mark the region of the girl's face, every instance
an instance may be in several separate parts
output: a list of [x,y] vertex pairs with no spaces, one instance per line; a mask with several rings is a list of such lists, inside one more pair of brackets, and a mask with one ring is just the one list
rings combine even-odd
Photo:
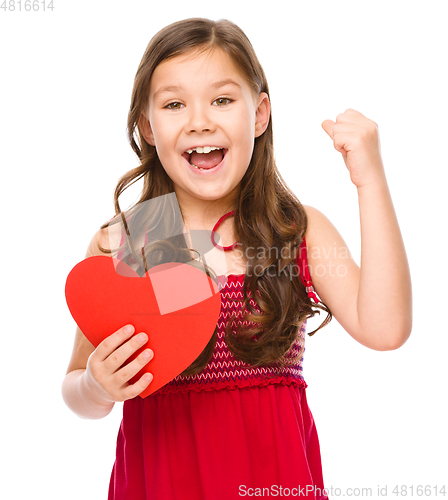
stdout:
[[[139,125],[145,140],[156,148],[161,163],[174,184],[178,200],[190,205],[199,200],[209,201],[221,199],[226,202],[233,201],[239,184],[249,165],[254,147],[254,139],[264,132],[269,122],[270,108],[268,96],[265,92],[256,97],[244,77],[227,54],[222,49],[216,48],[209,52],[200,53],[192,52],[166,60],[159,64],[153,73],[150,83],[148,108],[142,115]],[[200,170],[191,165],[188,150],[206,146],[223,148],[221,152],[211,154],[220,163],[210,170]],[[206,152],[201,156],[193,155],[197,163],[207,156]]]

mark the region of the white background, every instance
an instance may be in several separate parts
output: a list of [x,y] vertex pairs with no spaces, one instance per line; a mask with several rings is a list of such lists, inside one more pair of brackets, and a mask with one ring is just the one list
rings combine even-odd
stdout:
[[[227,18],[238,24],[248,35],[267,74],[271,95],[277,164],[283,177],[302,202],[320,209],[339,230],[360,265],[360,231],[357,193],[341,157],[320,124],[352,107],[378,123],[385,169],[411,266],[414,313],[413,332],[407,343],[397,351],[377,352],[358,344],[335,321],[308,340],[304,366],[308,400],[319,431],[325,486],[344,490],[350,487],[370,487],[377,498],[377,486],[388,486],[388,499],[395,485],[416,489],[418,485],[440,486],[447,481],[446,338],[446,251],[447,111],[447,41],[445,1],[377,1],[183,2],[54,0],[54,11],[23,12],[0,9],[1,76],[0,149],[2,191],[2,281],[5,296],[2,301],[1,411],[3,464],[1,486],[8,500],[29,498],[94,500],[106,498],[121,413],[121,404],[104,420],[81,420],[65,406],[59,391],[71,355],[75,326],[64,299],[65,278],[73,266],[83,258],[89,240],[101,224],[113,215],[112,194],[119,177],[138,164],[126,138],[126,121],[135,72],[150,38],[165,25],[189,17]],[[315,329],[325,317],[323,313],[308,323],[308,333]]]

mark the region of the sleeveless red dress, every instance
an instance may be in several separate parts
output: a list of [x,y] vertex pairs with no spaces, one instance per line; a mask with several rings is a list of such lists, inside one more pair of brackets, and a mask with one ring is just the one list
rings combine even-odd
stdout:
[[[218,338],[212,358],[206,367],[197,375],[188,377],[179,376],[151,395],[143,399],[138,396],[123,403],[123,416],[117,439],[116,458],[111,475],[108,500],[232,500],[247,496],[287,496],[321,500],[328,498],[324,489],[319,442],[315,423],[306,398],[306,384],[302,371],[303,356],[298,364],[280,369],[266,367],[257,368],[236,359],[228,349],[225,340],[225,327],[234,313],[240,323],[244,275],[221,276],[221,310],[218,322]],[[306,243],[303,239],[298,260],[300,275],[309,295],[316,301],[306,262]],[[305,338],[306,320],[290,352],[299,352]],[[259,310],[252,298],[251,303]]]

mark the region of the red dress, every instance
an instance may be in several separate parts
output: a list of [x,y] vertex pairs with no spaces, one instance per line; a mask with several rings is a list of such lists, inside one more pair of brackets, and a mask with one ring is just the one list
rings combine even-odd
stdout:
[[[319,442],[315,423],[306,398],[306,384],[302,372],[303,356],[299,364],[279,369],[265,367],[257,368],[236,359],[228,349],[225,340],[225,327],[231,314],[241,318],[242,291],[244,275],[230,275],[221,289],[221,310],[218,322],[218,338],[211,361],[199,374],[189,377],[179,376],[145,399],[138,397],[125,401],[123,407],[123,416],[117,439],[116,458],[110,481],[108,500],[232,500],[247,496],[287,496],[322,500],[328,498],[324,489]],[[304,270],[300,275],[309,295],[315,298],[306,265],[306,244],[304,239],[304,257],[299,265]],[[290,351],[299,350],[305,339],[306,321]]]

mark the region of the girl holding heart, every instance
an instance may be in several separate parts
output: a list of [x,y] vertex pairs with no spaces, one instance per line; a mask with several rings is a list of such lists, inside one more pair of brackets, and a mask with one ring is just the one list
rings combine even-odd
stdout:
[[[410,336],[412,321],[410,272],[381,157],[377,124],[352,108],[321,125],[342,156],[359,196],[362,262],[359,269],[338,231],[318,209],[302,205],[283,181],[275,164],[269,89],[263,70],[245,33],[230,21],[193,18],[177,22],[159,31],[149,43],[136,74],[128,120],[128,138],[141,163],[120,180],[115,193],[117,221],[121,212],[117,199],[126,187],[142,177],[145,183],[139,204],[175,192],[186,229],[216,230],[219,224],[222,245],[215,244],[225,255],[230,274],[221,277],[221,311],[215,332],[206,348],[186,370],[148,397],[138,397],[152,384],[150,372],[130,382],[158,354],[149,349],[151,332],[137,332],[132,325],[124,325],[94,348],[78,327],[72,356],[63,385],[63,397],[70,408],[83,418],[102,418],[110,412],[116,402],[123,401],[123,419],[117,442],[117,452],[109,489],[109,500],[139,499],[231,499],[273,488],[289,488],[290,494],[315,499],[328,499],[324,484],[317,428],[307,402],[302,366],[307,319],[321,310],[328,316],[314,334],[334,317],[357,342],[377,351],[398,349]],[[108,229],[115,220],[104,225],[92,240],[86,256],[109,255]],[[125,362],[140,349],[141,353],[129,364]]]

